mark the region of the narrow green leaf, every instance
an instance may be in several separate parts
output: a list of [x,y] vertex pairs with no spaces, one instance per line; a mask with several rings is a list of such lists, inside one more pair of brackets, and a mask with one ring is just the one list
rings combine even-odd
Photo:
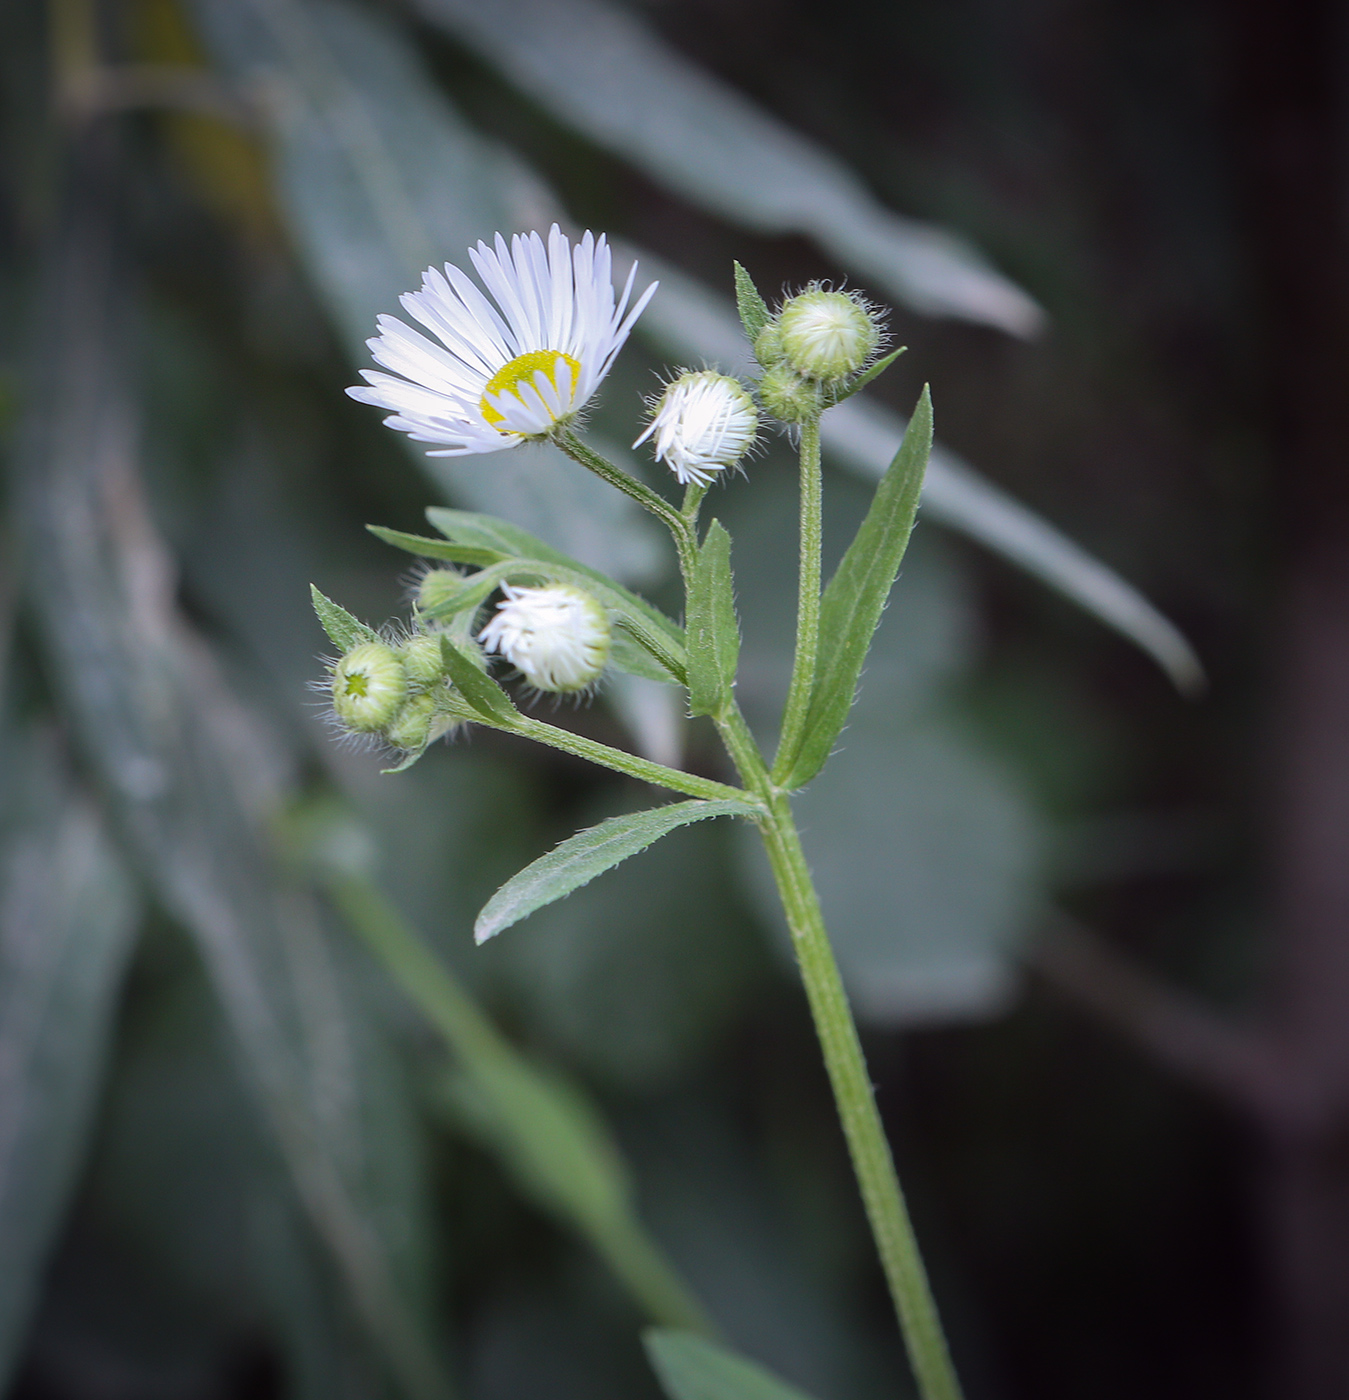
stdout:
[[421,557],[434,558],[456,563],[482,567],[489,566],[511,556],[513,552],[447,542],[374,525],[366,525],[367,530],[386,543]]
[[426,512],[429,521],[456,544],[494,551],[500,555],[538,561],[572,570],[584,580],[623,600],[622,611],[644,618],[675,641],[682,652],[683,632],[679,625],[639,595],[617,583],[601,572],[585,565],[550,546],[542,540],[507,521],[486,515],[432,506]]
[[311,584],[311,597],[315,611],[324,630],[332,642],[344,653],[363,643],[380,640],[376,632],[326,596],[315,586]]
[[739,262],[734,261],[734,272],[737,308],[747,337],[752,345],[770,318],[769,308],[747,271]]
[[841,265],[884,288],[924,315],[954,315],[1030,336],[1043,322],[1043,313],[1028,295],[995,270],[970,244],[944,229],[900,217],[875,202],[855,171],[690,60],[660,37],[639,9],[605,0],[414,0],[412,9],[428,22],[449,29],[534,101],[685,198],[757,234],[803,233],[828,250]]
[[801,787],[822,768],[847,718],[870,644],[905,552],[918,507],[932,439],[932,413],[929,389],[925,387],[900,447],[878,486],[870,508],[824,593],[821,605],[819,662],[802,745],[787,771],[786,786]]
[[901,346],[872,365],[834,397],[833,404],[841,403],[869,385],[896,361],[906,351],[907,347]]
[[481,943],[545,905],[555,902],[682,825],[724,815],[753,816],[757,810],[746,803],[729,800],[692,800],[613,818],[574,835],[520,872],[499,889],[477,917],[474,930],[476,942]]
[[[620,625],[661,668],[654,678],[685,683],[686,676],[684,629],[640,596],[601,573],[561,553],[528,532],[502,519],[470,512],[434,507],[427,509],[428,520],[456,545],[520,559],[521,573],[533,572],[552,581],[571,583],[592,592]],[[643,666],[636,674],[653,675],[651,668]]]
[[572,562],[567,556],[554,549],[536,536],[506,520],[482,513],[432,506],[425,511],[428,521],[447,538],[457,544],[493,551],[499,556],[547,558],[551,556],[555,562]]
[[731,538],[719,521],[713,521],[701,546],[689,596],[686,638],[691,712],[695,715],[716,714],[722,709],[734,684],[739,654],[740,636],[735,611],[730,556]]
[[649,1328],[643,1332],[643,1340],[651,1363],[669,1400],[809,1400],[805,1393],[785,1383],[757,1364],[723,1347],[691,1333],[669,1329]]
[[440,639],[442,654],[450,679],[469,705],[484,717],[495,722],[510,724],[519,713],[501,686],[481,669],[448,635],[442,634]]

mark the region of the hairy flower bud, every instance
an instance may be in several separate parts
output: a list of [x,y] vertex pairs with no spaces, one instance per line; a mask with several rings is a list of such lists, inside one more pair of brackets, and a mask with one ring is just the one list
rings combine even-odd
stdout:
[[813,288],[789,299],[776,320],[785,360],[801,375],[829,384],[836,384],[861,370],[880,344],[880,333],[873,310],[855,294]]
[[410,687],[415,692],[430,690],[446,676],[439,637],[422,633],[409,638],[398,649]]
[[431,618],[442,616],[444,612],[463,591],[465,575],[455,568],[431,568],[421,578],[417,585],[415,602],[417,611]]
[[438,715],[435,697],[429,693],[421,693],[408,699],[391,722],[382,731],[384,738],[396,748],[407,751],[415,751],[424,747],[434,737],[438,737],[437,726]]
[[567,693],[582,691],[599,679],[608,660],[611,638],[610,623],[600,603],[578,587],[558,584],[535,588],[504,584],[504,597],[495,614],[477,635],[485,648],[503,656],[519,670],[527,681],[541,691]]
[[632,446],[636,447],[654,435],[654,454],[670,468],[680,484],[708,485],[717,473],[736,466],[756,440],[759,419],[753,400],[737,380],[713,371],[686,371],[670,382],[655,404],[650,425]]
[[393,721],[406,696],[407,679],[402,662],[394,649],[381,642],[369,642],[357,646],[345,654],[332,670],[331,692],[334,712],[339,720],[351,730],[374,733]]
[[819,384],[801,375],[785,360],[765,370],[758,386],[759,401],[766,412],[783,423],[796,425],[818,417],[826,404]]
[[766,369],[782,360],[784,355],[781,333],[776,319],[770,319],[763,327],[755,338],[753,345],[753,354],[760,365]]

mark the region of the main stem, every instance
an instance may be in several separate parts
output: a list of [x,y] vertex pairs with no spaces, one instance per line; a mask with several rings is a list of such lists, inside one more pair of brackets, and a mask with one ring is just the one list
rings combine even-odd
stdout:
[[786,795],[777,791],[769,797],[770,816],[759,824],[783,904],[807,996],[863,1201],[923,1400],[960,1400],[961,1393],[873,1093],[860,1042]]
[[802,424],[800,446],[800,513],[798,623],[793,669],[783,720],[783,728],[773,772],[776,780],[789,772],[804,737],[816,669],[821,593],[822,484],[819,418]]

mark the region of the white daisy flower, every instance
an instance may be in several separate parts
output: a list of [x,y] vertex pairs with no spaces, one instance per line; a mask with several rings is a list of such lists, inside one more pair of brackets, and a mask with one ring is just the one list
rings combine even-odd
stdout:
[[708,485],[717,473],[737,465],[756,440],[759,419],[752,399],[737,380],[713,371],[686,371],[670,382],[655,404],[650,425],[632,446],[637,447],[654,435],[654,455],[669,466],[680,484]]
[[596,390],[656,287],[653,282],[629,309],[636,265],[617,300],[611,276],[611,253],[605,239],[587,232],[574,248],[555,224],[550,230],[547,249],[538,233],[513,236],[510,247],[499,233],[492,248],[482,241],[468,255],[491,299],[457,266],[426,270],[421,290],[400,298],[404,310],[436,339],[432,340],[391,315],[378,317],[379,336],[367,342],[376,361],[391,373],[362,370],[367,385],[348,388],[349,396],[392,412],[384,422],[419,441],[445,445],[427,455],[448,456],[496,452],[546,435],[578,413]]
[[486,649],[506,657],[531,685],[544,692],[568,693],[583,690],[600,678],[608,659],[611,639],[610,623],[601,605],[580,588],[560,584],[534,588],[503,584],[504,598],[495,614],[477,635]]

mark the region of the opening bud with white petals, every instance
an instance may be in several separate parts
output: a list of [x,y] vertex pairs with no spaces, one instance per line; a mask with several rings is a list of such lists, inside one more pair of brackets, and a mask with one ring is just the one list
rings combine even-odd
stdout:
[[582,588],[561,584],[533,587],[502,585],[504,597],[495,614],[478,634],[485,649],[501,655],[518,669],[527,682],[540,691],[555,693],[573,693],[585,690],[599,679],[608,661],[611,642],[610,622],[602,606]]
[[864,368],[882,342],[876,311],[859,295],[814,287],[787,300],[777,318],[777,333],[784,358],[798,373],[826,384],[837,384]]
[[752,397],[737,380],[714,371],[686,371],[670,382],[653,404],[651,423],[634,444],[634,448],[652,437],[655,456],[670,468],[680,484],[708,485],[718,473],[735,467],[755,443],[760,422]]

